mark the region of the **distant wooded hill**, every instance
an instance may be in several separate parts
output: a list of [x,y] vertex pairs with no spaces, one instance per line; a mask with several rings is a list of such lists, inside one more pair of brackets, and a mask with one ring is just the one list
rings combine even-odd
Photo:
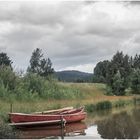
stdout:
[[69,70],[67,71],[63,71],[55,72],[55,76],[56,76],[58,80],[66,82],[90,82],[93,76],[93,74],[89,73],[82,72],[73,70]]

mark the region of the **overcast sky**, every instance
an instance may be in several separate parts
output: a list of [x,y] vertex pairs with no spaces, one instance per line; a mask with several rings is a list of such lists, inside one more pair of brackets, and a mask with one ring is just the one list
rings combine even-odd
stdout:
[[135,3],[133,2],[88,2],[80,1],[74,2],[62,1],[57,2],[55,1],[51,2],[47,1],[48,2],[43,1],[39,2],[35,1],[29,2],[8,2],[0,1],[0,52],[6,52],[13,61],[13,66],[19,69],[26,69],[29,64],[29,61],[32,53],[35,48],[41,48],[44,54],[52,60],[53,66],[55,70],[66,70],[71,69],[83,71],[88,72],[93,72],[93,68],[98,62],[106,59],[110,59],[115,54],[117,50],[122,51],[130,55],[135,55],[136,53],[140,53],[140,2]]

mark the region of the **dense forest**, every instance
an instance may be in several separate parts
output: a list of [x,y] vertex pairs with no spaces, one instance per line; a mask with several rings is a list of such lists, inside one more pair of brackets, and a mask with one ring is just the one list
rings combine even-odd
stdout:
[[105,60],[101,62],[97,63],[96,67],[94,69],[94,73],[93,82],[105,83],[107,84],[108,94],[120,95],[124,95],[128,92],[125,91],[130,91],[135,94],[140,94],[140,55],[136,54],[134,57],[122,54],[124,53],[118,51],[113,57],[109,62],[109,60]]

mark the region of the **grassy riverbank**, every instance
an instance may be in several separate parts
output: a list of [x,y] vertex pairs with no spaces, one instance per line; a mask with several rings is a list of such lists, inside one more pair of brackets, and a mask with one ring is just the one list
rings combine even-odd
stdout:
[[100,104],[102,107],[102,103],[107,102],[105,101],[111,102],[112,106],[114,107],[118,107],[128,103],[128,104],[133,100],[134,96],[130,95],[124,96],[109,96],[105,95],[106,89],[105,91],[106,88],[104,84],[83,83],[58,83],[58,86],[66,90],[64,91],[68,93],[66,94],[70,94],[70,91],[73,97],[67,98],[65,99],[61,98],[57,99],[41,98],[42,97],[35,98],[32,100],[17,100],[13,98],[10,102],[7,100],[0,99],[0,117],[5,120],[7,120],[7,113],[10,112],[10,104],[12,103],[14,112],[28,112],[41,111],[49,109],[53,109],[68,106],[74,106],[76,107],[81,106],[85,106],[90,110],[94,110],[96,105],[97,105],[100,110]]
[[[109,96],[105,95],[106,90],[106,86],[103,84],[83,83],[57,83],[57,88],[61,88],[59,92],[62,91],[62,93],[58,99],[46,98],[36,96],[32,98],[23,98],[25,95],[22,97],[11,96],[12,95],[0,99],[0,118],[1,124],[4,124],[6,129],[3,132],[4,128],[0,128],[0,133],[2,133],[3,137],[3,138],[7,138],[7,129],[10,137],[13,133],[13,130],[7,126],[6,127],[6,123],[8,122],[8,114],[11,110],[11,103],[12,105],[12,111],[15,112],[31,112],[42,111],[50,109],[54,109],[69,106],[79,107],[80,106],[85,106],[86,111],[89,112],[93,112],[97,110],[99,110],[117,107],[133,104],[138,101],[139,103],[140,99],[140,96],[135,97],[134,95],[120,96]],[[65,97],[60,97],[64,95],[63,94],[64,92]]]

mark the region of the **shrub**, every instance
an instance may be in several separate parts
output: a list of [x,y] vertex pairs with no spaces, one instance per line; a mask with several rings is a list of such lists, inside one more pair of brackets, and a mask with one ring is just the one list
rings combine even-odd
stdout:
[[109,96],[113,95],[112,90],[110,86],[107,86],[106,89],[106,95],[111,95]]
[[5,87],[9,89],[10,90],[11,90],[15,89],[17,82],[17,77],[10,67],[4,66],[0,66],[0,83],[3,83]]
[[87,110],[87,112],[94,112],[96,110],[96,106],[93,104],[88,104],[85,106],[85,110]]
[[103,101],[96,104],[96,110],[100,110],[113,108],[112,107],[112,103],[109,101]]
[[140,104],[140,97],[135,97],[133,98],[134,104]]
[[131,86],[132,90],[134,94],[140,94],[140,69],[136,69],[135,71],[135,68],[132,75]]
[[122,78],[120,72],[119,71],[114,75],[113,79],[112,88],[111,86],[113,94],[116,95],[125,95],[125,91],[124,78]]
[[112,108],[112,103],[109,101],[101,101],[103,102],[99,102],[96,104],[89,104],[85,105],[85,109],[89,112],[93,112],[97,110],[101,110],[108,109]]
[[119,100],[115,102],[115,107],[121,107],[125,106],[126,102],[123,100]]
[[9,91],[8,92],[8,88],[4,86],[3,82],[1,80],[0,82],[0,97],[2,98],[7,96]]
[[28,91],[30,91],[32,93],[38,93],[39,95],[43,94],[44,89],[44,85],[45,81],[44,78],[43,78],[36,74],[29,73],[24,77],[23,82],[24,82],[23,87],[25,89]]
[[18,134],[13,128],[6,124],[2,123],[0,125],[0,139],[13,139],[18,138]]

